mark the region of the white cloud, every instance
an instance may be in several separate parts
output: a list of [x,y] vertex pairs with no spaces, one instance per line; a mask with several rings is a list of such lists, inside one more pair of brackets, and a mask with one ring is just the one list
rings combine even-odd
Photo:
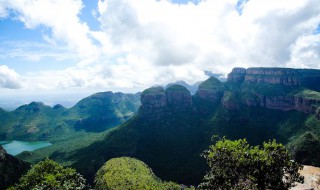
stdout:
[[26,76],[29,84],[37,84],[37,88],[66,88],[70,87],[87,88],[103,88],[107,89],[122,88],[144,88],[154,84],[168,83],[177,80],[185,80],[190,83],[205,79],[204,70],[227,74],[234,66],[255,67],[253,66],[320,68],[319,50],[320,36],[312,34],[320,21],[320,0],[252,0],[241,4],[242,14],[237,11],[237,0],[207,0],[200,1],[196,4],[191,3],[184,5],[172,4],[170,0],[98,0],[98,8],[94,12],[100,23],[101,31],[92,31],[85,22],[80,20],[79,15],[83,6],[81,0],[44,0],[40,1],[32,0],[1,0],[0,5],[0,14],[4,6],[17,12],[19,18],[29,28],[35,28],[41,24],[51,29],[52,33],[44,36],[47,42],[56,46],[60,46],[66,43],[69,49],[68,53],[75,53],[81,61],[73,67],[60,71],[46,71]]
[[9,68],[5,65],[0,65],[0,88],[6,88],[13,89],[17,89],[22,87],[21,78],[15,71]]
[[89,37],[90,33],[90,30],[86,23],[82,22],[78,17],[83,6],[81,0],[40,0],[1,0],[0,3],[1,10],[5,8],[8,10],[12,10],[16,13],[17,19],[24,23],[26,28],[34,29],[40,26],[44,26],[50,28],[52,33],[49,37],[47,33],[44,37],[48,40],[49,39],[54,41],[63,45],[67,44],[70,51],[74,51],[78,52],[78,56],[82,58],[88,58],[86,57],[96,56],[96,48],[92,42]]

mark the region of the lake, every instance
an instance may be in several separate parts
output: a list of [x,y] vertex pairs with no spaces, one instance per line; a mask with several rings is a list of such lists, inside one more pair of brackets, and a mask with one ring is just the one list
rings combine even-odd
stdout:
[[18,141],[14,140],[12,141],[0,141],[0,143],[7,152],[8,153],[15,156],[16,155],[24,151],[31,151],[52,145],[53,144],[47,141],[37,141],[33,142],[23,141]]

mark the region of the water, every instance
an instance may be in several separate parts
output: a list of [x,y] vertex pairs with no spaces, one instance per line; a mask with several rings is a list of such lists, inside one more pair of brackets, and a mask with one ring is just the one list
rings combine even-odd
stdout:
[[53,144],[47,141],[37,141],[33,142],[23,141],[18,141],[12,140],[14,141],[0,141],[0,143],[7,152],[8,153],[15,156],[16,155],[24,151],[31,151],[52,145]]

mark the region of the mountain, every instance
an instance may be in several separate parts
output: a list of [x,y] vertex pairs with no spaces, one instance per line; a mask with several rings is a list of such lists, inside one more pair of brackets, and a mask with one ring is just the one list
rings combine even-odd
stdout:
[[173,85],[179,85],[183,86],[189,90],[192,95],[195,94],[198,89],[198,85],[202,82],[198,82],[192,85],[190,85],[184,81],[175,81],[177,82],[167,84],[165,87],[165,89],[166,89]]
[[[197,93],[192,96],[189,90],[183,86],[175,84],[165,89],[161,87],[155,87],[147,89],[141,93],[141,105],[137,114],[122,125],[102,134],[96,141],[92,141],[85,146],[72,152],[38,150],[29,155],[19,155],[25,160],[32,161],[49,156],[53,159],[57,159],[62,163],[76,168],[80,173],[84,174],[89,181],[93,181],[95,172],[109,159],[125,156],[135,157],[145,163],[153,169],[155,175],[166,181],[174,181],[182,184],[193,185],[199,184],[207,169],[204,159],[199,156],[212,143],[210,138],[214,135],[225,136],[230,139],[246,138],[251,145],[257,145],[274,138],[279,142],[291,147],[292,155],[297,159],[295,152],[299,152],[299,147],[308,147],[309,142],[304,140],[307,132],[314,134],[315,144],[320,135],[320,122],[317,118],[319,117],[320,97],[317,82],[320,78],[320,70],[312,70],[277,68],[235,68],[228,76],[228,81],[224,82],[212,77],[200,84]],[[304,162],[318,164],[319,159],[310,153],[303,158]]]
[[92,95],[79,101],[76,105],[69,109],[65,108],[61,105],[56,105],[53,107],[47,106],[40,102],[33,102],[29,104],[18,107],[17,109],[11,112],[7,112],[1,109],[0,112],[0,139],[5,140],[48,140],[55,141],[63,136],[70,135],[78,131],[93,132],[100,132],[116,126],[122,123],[134,115],[140,105],[139,94],[129,94],[106,92],[100,92]]
[[1,177],[0,184],[0,189],[5,189],[17,182],[22,175],[27,172],[27,171],[30,167],[30,165],[26,163],[21,160],[14,157],[15,156],[10,155],[5,151],[1,145],[0,146],[0,179]]

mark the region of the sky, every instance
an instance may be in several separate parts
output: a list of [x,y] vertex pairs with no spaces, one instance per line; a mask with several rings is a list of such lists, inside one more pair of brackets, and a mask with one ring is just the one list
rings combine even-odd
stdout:
[[23,96],[55,94],[87,94],[99,91],[113,91],[136,92],[156,84],[164,84],[179,80],[183,80],[191,84],[206,79],[205,71],[227,75],[233,67],[267,67],[320,68],[320,0],[314,0],[127,0],[0,0],[0,97],[5,96],[14,98]]

